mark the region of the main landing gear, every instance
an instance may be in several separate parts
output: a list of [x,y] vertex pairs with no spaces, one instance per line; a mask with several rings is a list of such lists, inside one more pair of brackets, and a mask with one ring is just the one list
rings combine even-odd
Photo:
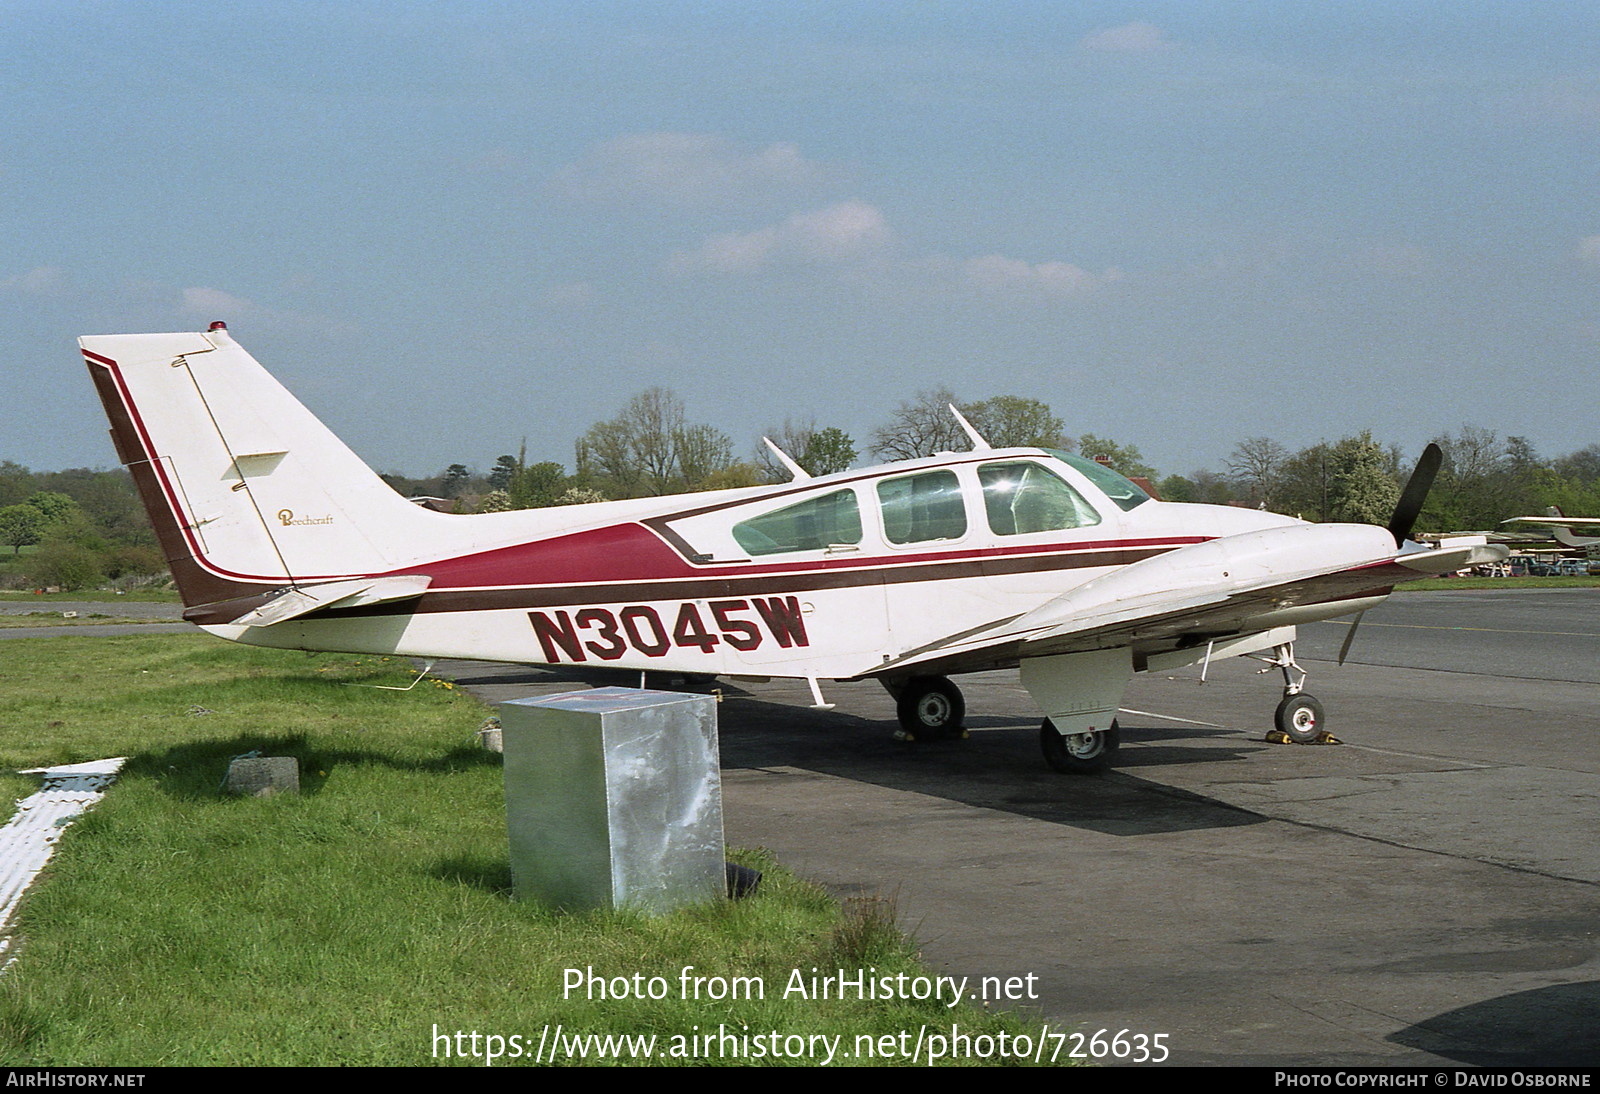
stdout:
[[896,700],[898,721],[907,740],[929,740],[965,737],[964,721],[965,705],[960,688],[944,676],[919,676],[892,683],[885,681],[884,685]]
[[1267,672],[1274,668],[1280,669],[1284,679],[1284,694],[1275,712],[1275,728],[1287,742],[1300,744],[1335,743],[1324,727],[1325,717],[1322,703],[1302,690],[1308,673],[1294,660],[1293,642],[1274,647],[1274,657],[1260,659],[1270,667],[1259,671]]
[[[901,739],[912,741],[952,739],[967,736],[963,724],[965,705],[960,688],[947,678],[940,676],[921,676],[883,684],[896,699]],[[1104,770],[1112,761],[1120,742],[1120,729],[1115,720],[1105,729],[1063,736],[1047,718],[1040,729],[1040,745],[1046,761],[1055,771],[1071,774],[1087,774]]]
[[1120,744],[1120,727],[1115,718],[1106,730],[1091,730],[1081,734],[1062,735],[1051,720],[1046,718],[1040,728],[1040,746],[1047,764],[1056,771],[1068,774],[1092,774],[1105,769],[1110,763]]

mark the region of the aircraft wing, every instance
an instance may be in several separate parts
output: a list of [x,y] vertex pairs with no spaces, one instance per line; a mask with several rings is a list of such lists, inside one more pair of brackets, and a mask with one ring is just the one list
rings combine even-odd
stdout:
[[1541,516],[1522,516],[1505,519],[1501,524],[1526,523],[1555,527],[1566,526],[1589,527],[1600,526],[1600,517],[1573,517],[1557,513],[1552,513]]
[[1479,545],[1401,552],[1385,529],[1351,525],[1303,525],[1224,537],[1149,558],[1097,578],[1032,611],[910,651],[876,668],[873,674],[948,673],[1014,665],[1027,658],[1130,646],[1138,652],[1157,652],[1342,614],[1338,604],[1349,600],[1351,613],[1363,609],[1367,598],[1386,595],[1396,584],[1506,557],[1503,546]]
[[1592,530],[1600,528],[1600,517],[1569,517],[1552,508],[1546,516],[1526,516],[1509,518],[1501,524],[1530,524],[1550,529],[1551,538],[1564,546],[1575,549],[1588,547],[1600,544],[1600,539],[1592,536],[1579,536],[1574,533],[1575,528]]

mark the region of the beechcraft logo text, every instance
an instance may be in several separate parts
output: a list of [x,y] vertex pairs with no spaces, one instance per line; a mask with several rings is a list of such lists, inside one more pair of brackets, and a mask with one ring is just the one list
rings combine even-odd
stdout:
[[288,509],[278,511],[277,516],[283,526],[320,525],[332,524],[334,520],[333,516],[315,517],[304,517],[296,518],[294,512]]

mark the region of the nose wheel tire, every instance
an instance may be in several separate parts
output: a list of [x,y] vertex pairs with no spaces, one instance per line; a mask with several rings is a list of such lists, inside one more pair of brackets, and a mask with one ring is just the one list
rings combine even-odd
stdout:
[[1325,731],[1324,726],[1325,717],[1323,707],[1317,699],[1303,693],[1285,696],[1278,706],[1275,715],[1275,727],[1294,743],[1309,744],[1317,742]]
[[1040,727],[1041,750],[1048,765],[1058,772],[1070,774],[1089,774],[1101,771],[1108,767],[1120,743],[1120,727],[1115,719],[1107,729],[1065,736],[1059,733],[1051,720],[1047,718]]
[[897,700],[897,716],[902,729],[914,739],[928,740],[958,737],[962,734],[965,710],[964,700],[959,688],[945,676],[913,677],[906,682]]

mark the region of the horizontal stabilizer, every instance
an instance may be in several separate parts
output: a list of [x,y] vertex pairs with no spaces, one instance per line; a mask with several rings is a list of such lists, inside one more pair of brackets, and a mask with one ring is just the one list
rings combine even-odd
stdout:
[[1552,529],[1552,537],[1559,543],[1570,548],[1585,548],[1596,545],[1600,545],[1600,538],[1589,536],[1576,536],[1569,527],[1558,526]]
[[424,575],[402,575],[390,577],[343,580],[301,587],[290,587],[266,603],[231,621],[236,625],[265,627],[303,616],[314,611],[335,606],[352,607],[405,599],[422,594],[432,579]]

